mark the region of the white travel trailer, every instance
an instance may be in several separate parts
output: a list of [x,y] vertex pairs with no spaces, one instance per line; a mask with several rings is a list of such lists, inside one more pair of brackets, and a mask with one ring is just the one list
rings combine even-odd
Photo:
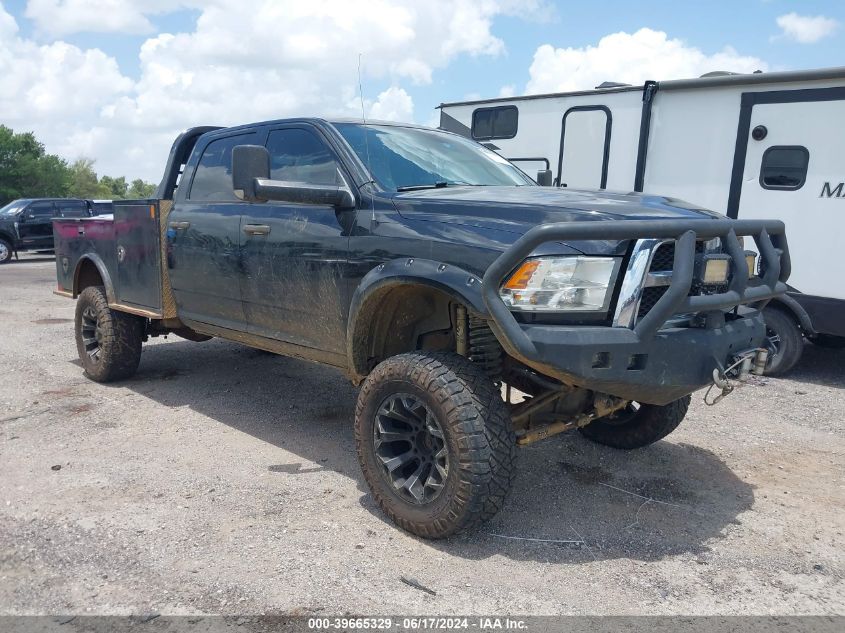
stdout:
[[440,128],[476,139],[531,173],[553,185],[574,188],[625,190],[678,198],[735,218],[779,218],[786,222],[792,260],[791,291],[784,299],[767,305],[765,312],[774,354],[769,372],[784,373],[800,359],[804,337],[820,345],[845,347],[845,258],[839,256],[845,251],[845,67],[809,71],[743,74],[711,73],[695,80],[649,81],[640,86],[605,83],[593,90],[441,104]]

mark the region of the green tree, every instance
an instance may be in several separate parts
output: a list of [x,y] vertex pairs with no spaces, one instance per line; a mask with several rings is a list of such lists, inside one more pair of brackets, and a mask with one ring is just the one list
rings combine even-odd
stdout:
[[124,176],[116,178],[104,175],[100,178],[99,182],[101,186],[108,190],[109,194],[105,197],[109,197],[113,199],[123,199],[127,197],[128,185]]
[[32,132],[16,133],[10,128],[0,124],[0,206],[16,198],[37,197],[61,197],[67,195],[70,182],[69,170],[65,161],[57,156],[46,153],[44,146],[39,143]]
[[133,180],[127,194],[127,198],[134,199],[145,199],[153,197],[157,188],[154,184],[145,182],[141,179]]
[[69,167],[70,177],[70,184],[67,195],[71,197],[87,199],[94,199],[109,198],[111,195],[110,189],[99,182],[98,177],[93,168],[94,160],[86,157],[80,157]]

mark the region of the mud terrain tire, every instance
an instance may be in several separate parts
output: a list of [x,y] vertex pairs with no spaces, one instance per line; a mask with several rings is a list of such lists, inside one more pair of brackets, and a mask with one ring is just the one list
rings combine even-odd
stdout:
[[627,450],[641,448],[659,441],[676,429],[686,415],[691,400],[690,395],[663,406],[641,404],[636,410],[632,407],[605,418],[599,419],[580,429],[582,435],[594,442],[614,448]]
[[75,335],[78,354],[87,376],[97,382],[106,383],[131,377],[136,371],[140,361],[145,322],[144,318],[110,309],[103,286],[91,286],[84,289],[77,300],[75,319]]
[[[501,509],[516,473],[516,440],[507,410],[497,387],[481,369],[462,356],[447,352],[413,352],[392,357],[379,364],[365,380],[356,404],[355,433],[358,458],[366,481],[377,504],[401,528],[425,538],[444,538],[463,530],[471,529],[490,518]],[[438,454],[446,461],[437,469]]]

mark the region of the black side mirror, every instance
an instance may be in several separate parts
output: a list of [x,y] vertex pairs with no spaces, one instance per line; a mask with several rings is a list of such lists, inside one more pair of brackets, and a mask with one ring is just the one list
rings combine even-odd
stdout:
[[332,185],[321,185],[299,182],[290,182],[270,179],[270,161],[269,152],[263,146],[249,145],[241,145],[233,148],[232,157],[232,168],[233,188],[236,196],[250,202],[273,200],[294,203],[322,205],[330,205],[341,209],[354,208],[356,203],[355,197],[338,169],[337,179],[340,184]]
[[257,179],[269,180],[270,172],[270,159],[268,150],[264,146],[252,145],[240,145],[234,147],[232,153],[232,172],[233,188],[236,196],[247,201],[258,201],[255,184]]
[[539,186],[552,186],[553,178],[551,170],[546,169],[544,170],[538,170],[536,180]]

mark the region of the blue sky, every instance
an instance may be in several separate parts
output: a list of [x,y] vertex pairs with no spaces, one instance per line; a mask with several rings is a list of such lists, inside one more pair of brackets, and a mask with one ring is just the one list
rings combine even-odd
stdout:
[[[473,17],[471,0],[376,0],[381,4],[325,1],[339,17],[307,39],[284,43],[284,38],[308,29],[309,17],[303,13],[289,30],[286,17],[321,2],[286,0],[249,2],[184,0],[116,0],[125,18],[98,8],[96,0],[0,0],[0,6],[16,23],[11,56],[28,56],[39,50],[45,64],[56,64],[57,43],[71,45],[73,55],[58,55],[68,67],[53,80],[41,79],[37,90],[28,90],[25,79],[18,84],[26,94],[37,94],[36,107],[18,108],[0,100],[0,123],[32,129],[44,136],[49,147],[71,158],[74,151],[92,155],[104,164],[152,178],[154,161],[146,162],[141,139],[153,139],[159,153],[166,137],[185,125],[210,123],[185,116],[184,110],[228,124],[246,118],[312,114],[351,113],[357,87],[355,41],[345,46],[343,37],[331,38],[334,27],[349,40],[361,35],[359,50],[364,48],[364,90],[369,114],[429,123],[438,103],[473,98],[592,87],[603,80],[667,79],[714,70],[783,70],[845,65],[845,1],[747,0],[696,2],[658,0],[583,2],[531,0],[490,0],[486,14]],[[49,105],[51,90],[55,90],[57,104],[68,100],[61,75],[92,79],[75,89],[110,93],[89,102],[75,96],[79,110],[72,125],[72,143],[57,138],[69,132]],[[280,43],[275,47],[272,33],[252,38],[246,6],[275,14]],[[163,33],[186,34],[185,38],[164,42],[142,61],[141,46]],[[227,45],[215,50],[215,19],[218,29],[237,24],[242,30]],[[169,109],[149,99],[163,77],[179,88],[163,90],[160,99],[171,100]],[[448,36],[443,32],[460,10],[470,13],[458,31]],[[135,160],[118,150],[115,133],[133,146]],[[210,78],[220,83],[215,92],[196,89]],[[629,65],[624,58],[637,46],[641,59]],[[251,98],[233,97],[236,86],[253,93]],[[792,31],[777,20],[792,14]],[[602,40],[613,33],[627,34],[613,43]],[[321,48],[320,35],[327,32],[328,51]],[[394,19],[388,11],[394,6],[405,12]],[[255,90],[270,83],[275,87],[256,96]],[[351,38],[343,24],[352,22],[356,29]],[[29,59],[30,75],[40,71]],[[288,59],[302,55],[289,70]],[[16,71],[0,67],[0,75]],[[296,98],[313,89],[314,95]],[[148,21],[140,33],[137,24]],[[314,64],[308,62],[313,46]]]

